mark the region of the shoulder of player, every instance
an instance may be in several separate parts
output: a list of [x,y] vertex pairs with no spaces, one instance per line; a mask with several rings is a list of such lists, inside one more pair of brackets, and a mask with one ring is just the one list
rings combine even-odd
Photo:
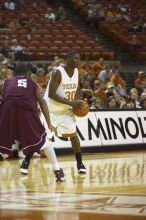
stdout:
[[56,70],[55,68],[52,72],[52,77],[56,77],[54,78],[58,77],[61,77],[61,71],[60,70],[56,68]]

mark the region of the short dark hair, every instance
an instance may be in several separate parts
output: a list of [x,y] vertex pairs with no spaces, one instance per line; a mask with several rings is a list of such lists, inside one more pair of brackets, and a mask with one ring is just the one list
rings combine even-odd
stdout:
[[28,70],[27,66],[23,64],[17,64],[14,71],[14,75],[26,75]]

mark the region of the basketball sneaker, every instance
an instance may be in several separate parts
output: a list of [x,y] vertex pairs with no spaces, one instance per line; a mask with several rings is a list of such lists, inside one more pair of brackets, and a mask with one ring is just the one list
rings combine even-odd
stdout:
[[18,157],[19,159],[19,151],[17,150],[12,150],[12,153],[11,158],[17,159]]
[[79,163],[81,164],[77,163],[77,167],[79,174],[86,174],[86,169],[83,163]]
[[0,161],[3,161],[4,159],[4,157],[2,153],[0,153]]
[[20,172],[23,174],[28,174],[28,170],[29,164],[31,162],[25,162],[27,161],[23,160],[20,168]]
[[56,177],[56,182],[62,182],[66,181],[65,175],[62,169],[58,170],[55,170],[54,173]]

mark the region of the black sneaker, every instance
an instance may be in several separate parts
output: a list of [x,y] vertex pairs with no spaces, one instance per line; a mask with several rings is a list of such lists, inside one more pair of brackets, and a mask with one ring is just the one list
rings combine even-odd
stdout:
[[0,153],[0,161],[3,161],[4,159],[4,157],[2,153]]
[[77,167],[79,174],[86,174],[86,169],[83,163],[79,163],[81,164],[77,163]]
[[55,170],[54,173],[56,177],[56,182],[64,182],[66,180],[65,175],[62,169],[58,170]]
[[11,158],[17,159],[18,157],[19,159],[19,151],[17,150],[12,150],[12,153]]
[[23,174],[28,174],[28,172],[29,162],[27,162],[24,160],[23,160],[20,168],[20,172]]

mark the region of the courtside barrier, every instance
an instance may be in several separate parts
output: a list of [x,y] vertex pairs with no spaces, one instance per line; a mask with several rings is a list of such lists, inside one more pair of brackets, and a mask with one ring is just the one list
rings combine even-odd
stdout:
[[[135,110],[137,111],[131,110],[121,110],[91,110],[88,115],[82,118],[76,117],[77,125],[77,129],[80,141],[82,147],[88,147],[86,148],[94,147],[117,146],[124,145],[126,146],[140,144],[146,145],[146,112],[141,109]],[[71,148],[71,144],[69,140],[65,138],[61,138],[55,137],[54,148],[58,149],[59,148]],[[42,120],[43,124],[45,123],[43,118]]]

